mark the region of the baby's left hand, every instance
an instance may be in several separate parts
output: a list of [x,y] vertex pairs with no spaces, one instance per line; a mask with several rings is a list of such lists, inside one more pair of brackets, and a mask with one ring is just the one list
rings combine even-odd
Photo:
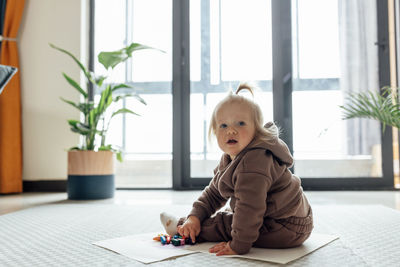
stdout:
[[230,248],[229,242],[223,242],[219,243],[210,248],[209,251],[211,253],[216,253],[216,256],[229,255],[236,255],[237,253]]

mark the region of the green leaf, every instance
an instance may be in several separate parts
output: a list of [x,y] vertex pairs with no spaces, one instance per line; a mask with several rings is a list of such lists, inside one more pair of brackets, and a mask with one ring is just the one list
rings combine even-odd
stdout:
[[116,153],[116,157],[119,162],[123,162],[122,154],[123,153],[119,151],[117,152]]
[[71,105],[81,111],[85,116],[85,117],[89,114],[90,110],[92,110],[94,105],[92,104],[94,103],[81,103],[77,104],[72,101],[64,99],[65,98],[60,97],[61,100]]
[[79,123],[80,123],[80,121],[74,120],[68,120],[69,125],[70,125],[74,127]]
[[[167,53],[166,52],[157,48],[152,47],[138,43],[131,43],[130,45],[125,48],[126,51],[129,56],[131,56],[134,51],[146,49],[152,49],[157,50],[163,53]],[[125,50],[124,49],[120,49],[123,50]]]
[[101,146],[97,149],[100,151],[107,151],[112,150],[112,145],[107,145],[105,146]]
[[130,57],[131,57],[133,52],[135,51],[147,49],[154,49],[159,51],[164,52],[164,51],[148,46],[137,43],[133,43],[128,46],[119,50],[110,52],[103,52],[99,53],[98,57],[98,61],[107,69],[112,68],[112,69],[120,63],[125,61]]
[[134,93],[134,89],[132,86],[125,84],[119,84],[113,87],[112,88],[113,93],[118,90],[121,89],[129,89],[130,92],[126,93],[122,95],[117,96],[114,100],[114,102],[117,102],[122,99],[128,97],[133,97],[137,99],[140,102],[145,105],[147,105],[147,104],[144,99],[139,96],[138,94]]
[[107,79],[107,76],[100,76],[95,78],[95,82],[99,88],[100,87],[101,87],[105,79]]
[[90,83],[95,84],[96,84],[96,78],[97,80],[95,73],[91,71],[88,72],[89,77],[87,78]]
[[51,47],[61,52],[66,54],[72,58],[78,65],[84,73],[88,80],[90,81],[91,79],[90,75],[88,71],[84,66],[73,54],[66,50],[58,47],[53,44],[49,43],[50,47]]
[[130,94],[126,94],[122,95],[119,95],[112,100],[115,102],[117,102],[130,96],[133,96]]
[[111,67],[112,68],[113,68],[123,61],[123,55],[120,54],[122,53],[116,52],[100,52],[98,56],[98,61],[107,69]]
[[113,101],[112,94],[111,88],[106,99],[105,111],[112,103]]
[[77,128],[71,127],[71,131],[79,134],[85,136],[89,134],[90,132],[90,131],[79,129],[81,128]]
[[81,111],[85,116],[85,117],[89,114],[92,109],[93,109],[94,105],[93,103],[80,103],[79,106],[79,108]]
[[100,115],[103,114],[107,107],[111,104],[112,100],[112,96],[111,85],[107,85],[107,86],[101,93],[101,95],[99,103],[97,109],[98,107],[98,112]]
[[75,120],[68,120],[69,125],[71,126],[71,130],[74,132],[78,133],[82,135],[87,135],[91,133],[92,131],[89,127],[88,125],[84,124],[79,121]]
[[120,95],[116,97],[115,97],[113,101],[116,102],[121,101],[119,100],[124,99],[128,97],[133,97],[135,98],[143,104],[146,105],[148,104],[138,95],[136,94],[123,94],[125,95]]
[[[386,125],[399,128],[400,124],[400,116],[399,105],[397,102],[397,97],[395,97],[397,94],[392,93],[392,89],[389,87],[385,87],[381,89],[381,93],[368,91],[364,93],[351,94],[346,98],[347,104],[339,107],[344,110],[344,119],[357,118],[367,118],[377,120],[381,122],[383,126],[382,130],[385,130]],[[397,92],[400,89],[396,89]]]
[[114,92],[118,90],[118,89],[131,88],[132,88],[132,86],[125,84],[119,84],[117,85],[113,87],[112,86],[112,91]]
[[132,97],[136,98],[138,101],[145,105],[147,105],[147,104],[144,99],[139,96],[140,95],[134,94],[136,95],[132,95]]
[[140,116],[140,115],[134,112],[129,109],[125,108],[122,108],[112,114],[111,118],[115,116],[116,115],[124,113],[128,113],[133,114],[139,116]]
[[74,101],[67,100],[61,97],[60,98],[61,100],[67,103],[80,110],[81,110],[79,106],[80,105],[73,102]]
[[92,129],[96,127],[98,125],[95,125],[95,119],[97,116],[96,117],[97,113],[97,108],[95,108],[91,110],[89,114],[89,118],[88,120],[90,128],[92,128]]
[[64,72],[63,75],[70,85],[71,85],[76,89],[83,95],[85,99],[88,97],[88,94],[81,88],[79,84],[67,75]]

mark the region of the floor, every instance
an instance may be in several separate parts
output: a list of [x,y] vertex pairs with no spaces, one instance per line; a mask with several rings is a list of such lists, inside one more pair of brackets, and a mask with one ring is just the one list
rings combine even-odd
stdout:
[[[380,204],[400,211],[400,191],[305,191],[311,205],[372,205]],[[173,204],[190,205],[199,195],[201,191],[184,191],[162,190],[117,190],[114,199],[98,200],[92,202],[100,203],[122,205],[135,205],[143,203],[150,204]],[[24,194],[0,195],[0,215],[40,205],[63,202],[68,202],[66,193],[22,193]]]

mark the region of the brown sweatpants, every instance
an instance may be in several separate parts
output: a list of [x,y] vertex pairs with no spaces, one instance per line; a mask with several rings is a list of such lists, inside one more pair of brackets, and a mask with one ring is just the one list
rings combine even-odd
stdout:
[[[262,226],[259,231],[260,231],[259,237],[252,245],[256,247],[267,248],[287,248],[299,246],[309,237],[313,228],[313,219],[311,207],[307,217],[291,217],[283,219],[274,219],[266,217]],[[231,235],[233,214],[232,212],[223,211],[217,213],[203,222],[201,226],[201,231],[196,240],[198,242],[203,242],[207,241],[214,242],[230,241],[232,239]],[[178,224],[184,223],[183,217]]]

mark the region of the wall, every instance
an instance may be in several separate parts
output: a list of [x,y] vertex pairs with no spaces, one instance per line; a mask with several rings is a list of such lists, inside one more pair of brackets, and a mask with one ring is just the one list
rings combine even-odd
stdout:
[[87,46],[87,31],[85,22],[87,14],[87,0],[26,0],[24,14],[21,24],[18,38],[19,42],[20,68],[22,92],[23,150],[23,180],[61,180],[67,178],[67,149],[78,144],[79,138],[69,130],[67,119],[79,119],[79,112],[72,107],[61,101],[60,97],[75,101],[79,100],[79,93],[66,82],[62,75],[62,71],[75,79],[81,79],[78,67],[68,56],[51,48],[48,43],[52,43],[68,50],[82,60],[83,56],[82,48]]

